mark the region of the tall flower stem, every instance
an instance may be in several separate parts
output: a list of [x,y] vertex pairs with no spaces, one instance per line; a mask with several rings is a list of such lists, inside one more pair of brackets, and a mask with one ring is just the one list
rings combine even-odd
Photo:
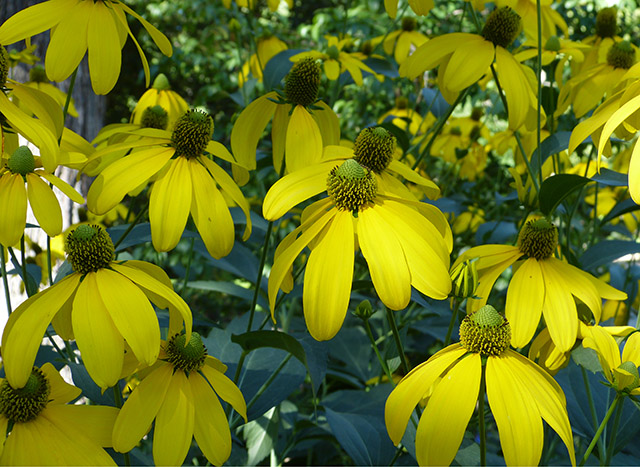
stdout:
[[259,267],[255,285],[254,294],[252,300],[247,328],[247,332],[251,331],[257,305],[258,297],[260,291],[267,254],[270,240],[272,234],[274,221],[269,221],[265,235],[265,239],[263,244]]
[[185,275],[182,283],[181,290],[181,294],[185,292],[183,291],[186,289],[189,278],[192,261],[195,238],[192,238],[190,244],[189,254],[187,259],[187,263],[185,271]]
[[541,110],[542,88],[542,46],[541,39],[542,41],[541,10],[541,5],[540,0],[536,0],[537,26],[537,107],[537,145],[538,167],[538,172],[539,182],[541,185],[543,181],[542,166],[541,137]]
[[0,266],[1,270],[6,303],[8,316],[12,313],[12,308],[9,288],[7,275],[6,264],[7,259],[4,252],[5,250],[4,246],[0,244]]
[[[593,427],[596,428],[598,424],[597,420],[597,416],[588,378],[585,368],[581,366],[581,370],[585,389],[589,406]],[[602,441],[599,437],[597,443],[599,455],[600,459],[604,454],[602,443]]]
[[392,310],[388,308],[386,308],[387,317],[394,339],[401,361],[402,366],[405,373],[409,373],[409,366],[407,360],[400,337],[395,319],[395,316]]
[[388,366],[382,357],[379,351],[369,323],[369,319],[363,319],[365,329],[371,343],[373,349],[376,355],[382,369],[388,378],[391,384],[393,384],[392,374],[391,373]]
[[444,342],[445,347],[449,345],[453,328],[459,311],[460,306],[462,302],[458,297],[454,298],[455,303],[452,315]]
[[28,275],[26,261],[25,242],[25,238],[24,233],[20,241],[21,265],[22,273],[22,277],[26,292],[29,297],[33,295],[38,290],[34,291],[30,286],[30,283],[28,279]]
[[117,250],[118,247],[138,223],[142,217],[147,211],[148,207],[148,203],[147,202],[147,206],[139,212],[135,219],[129,225],[125,231],[120,237],[114,245],[114,250]]
[[607,448],[606,461],[605,459],[604,465],[611,465],[611,460],[615,452],[617,433],[619,426],[624,404],[624,401],[618,404],[615,416],[610,439]]
[[480,466],[486,466],[486,432],[484,410],[486,386],[486,362],[482,365],[480,386],[478,398],[478,425],[480,441]]
[[597,430],[582,459],[579,466],[583,466],[593,450],[610,418],[616,406],[622,397],[620,394],[617,394],[614,400],[608,410],[605,416]]

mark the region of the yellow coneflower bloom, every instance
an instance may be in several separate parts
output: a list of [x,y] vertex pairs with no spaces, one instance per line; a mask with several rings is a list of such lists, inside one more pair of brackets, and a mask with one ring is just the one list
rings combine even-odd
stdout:
[[282,51],[288,48],[285,42],[272,35],[268,35],[257,40],[257,53],[252,54],[248,60],[243,65],[238,77],[238,83],[240,87],[244,85],[250,74],[260,82],[263,80],[263,71],[269,60]]
[[158,361],[131,393],[121,410],[113,428],[113,447],[120,452],[127,452],[134,448],[148,431],[155,419],[153,442],[153,457],[156,465],[182,465],[194,437],[206,458],[213,464],[219,466],[225,462],[231,453],[231,437],[226,415],[220,403],[219,397],[226,401],[246,420],[246,407],[243,395],[235,384],[225,376],[226,366],[216,358],[207,355],[207,350],[198,334],[194,332],[189,339],[183,333],[175,335],[162,344]]
[[192,317],[188,306],[173,290],[170,280],[160,267],[141,261],[114,262],[114,245],[104,229],[98,226],[81,225],[68,234],[66,241],[67,258],[75,272],[45,290],[29,298],[10,315],[2,337],[2,356],[8,381],[14,387],[21,387],[26,384],[44,333],[50,322],[61,337],[67,340],[75,338],[87,371],[97,385],[104,389],[114,385],[120,378],[123,366],[125,340],[139,361],[148,365],[154,364],[158,356],[160,341],[160,328],[151,301],[159,308],[169,308],[172,323],[183,321],[189,335],[191,331]]
[[398,64],[403,63],[409,55],[412,49],[420,46],[428,41],[428,37],[416,30],[417,24],[416,18],[408,17],[403,17],[401,24],[401,29],[396,30],[391,32],[386,35],[372,39],[372,44],[380,43],[384,38],[383,47],[386,53],[393,56]]
[[117,465],[103,448],[112,446],[111,431],[119,411],[114,407],[67,404],[80,396],[82,390],[65,382],[51,363],[46,363],[40,368],[29,369],[26,382],[22,385],[14,386],[6,379],[0,379],[0,465]]
[[126,14],[133,16],[142,24],[162,53],[168,56],[172,56],[172,46],[168,39],[160,31],[122,2],[118,0],[103,1],[81,0],[50,0],[32,6],[20,11],[5,21],[0,28],[0,44],[11,44],[51,29],[51,38],[45,57],[45,66],[48,77],[54,81],[63,81],[71,75],[87,52],[92,86],[96,94],[107,94],[114,86],[120,74],[121,68],[121,52],[128,34],[135,43],[142,61],[147,87],[149,83],[149,67],[146,57],[128,25]]
[[418,465],[449,465],[455,457],[479,397],[484,400],[485,394],[480,392],[481,380],[485,380],[486,396],[498,429],[503,456],[507,465],[537,465],[541,457],[544,438],[542,419],[557,433],[567,448],[571,464],[575,465],[573,438],[566,407],[566,400],[561,388],[545,371],[529,359],[510,349],[510,324],[492,306],[485,306],[464,319],[460,327],[461,343],[448,346],[414,369],[401,380],[388,397],[385,407],[385,420],[389,436],[396,445],[400,442],[416,405],[430,392],[429,397],[417,428],[415,445]]
[[395,99],[395,104],[393,108],[386,112],[378,119],[378,123],[382,123],[388,120],[394,125],[406,131],[411,135],[415,135],[419,132],[424,133],[435,124],[436,119],[431,110],[424,116],[413,109],[409,108],[409,103],[406,97],[400,96]]
[[603,298],[625,300],[626,294],[585,272],[554,257],[557,246],[557,228],[544,218],[527,221],[520,233],[517,246],[501,245],[483,245],[466,250],[456,261],[454,266],[469,259],[478,258],[477,266],[480,283],[476,295],[480,298],[467,300],[467,311],[474,311],[486,304],[494,284],[503,271],[520,259],[526,256],[512,276],[507,292],[506,315],[512,326],[514,347],[523,347],[531,341],[543,314],[552,340],[561,352],[568,351],[574,345],[578,330],[578,315],[574,296],[580,300],[590,309],[597,325],[600,319]]
[[159,106],[167,112],[168,118],[165,129],[172,130],[177,120],[189,110],[189,106],[185,100],[177,93],[171,89],[170,84],[166,76],[161,72],[155,79],[151,87],[139,99],[133,111],[131,118],[131,123],[138,125],[142,125],[143,114],[147,108]]
[[[522,19],[523,29],[526,36],[531,39],[537,41],[537,23],[536,0],[497,0],[495,4],[499,7],[508,6],[518,13]],[[545,42],[550,37],[557,34],[559,29],[565,36],[569,35],[568,27],[562,15],[552,8],[552,4],[553,0],[541,0],[541,11],[542,42]]]

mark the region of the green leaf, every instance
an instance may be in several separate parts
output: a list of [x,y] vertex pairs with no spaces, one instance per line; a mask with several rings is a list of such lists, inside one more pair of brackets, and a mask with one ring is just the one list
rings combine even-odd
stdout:
[[[540,151],[542,158],[542,162],[544,163],[550,155],[558,153],[568,148],[571,132],[567,131],[560,131],[548,137],[543,141],[541,142]],[[535,150],[531,158],[531,163],[532,173],[537,174],[539,169],[539,165],[538,150]]]
[[593,373],[603,372],[602,371],[601,365],[596,352],[592,349],[579,346],[570,353],[575,363],[589,371]]
[[273,407],[258,419],[251,421],[243,426],[242,429],[247,449],[248,457],[245,464],[249,466],[254,466],[261,462],[270,452],[274,447],[277,440],[279,424],[279,407]]
[[597,243],[585,251],[580,258],[580,262],[584,270],[591,270],[599,266],[607,264],[623,256],[640,252],[640,244],[634,241],[614,240],[605,240]]
[[271,58],[264,67],[263,74],[263,81],[265,89],[265,92],[281,87],[280,84],[282,80],[292,67],[293,63],[289,58],[303,51],[300,49],[288,49],[280,52]]
[[601,184],[612,186],[628,186],[628,175],[624,173],[620,173],[606,168],[602,168],[599,174],[594,175],[591,179]]
[[603,225],[609,221],[615,218],[624,214],[640,210],[640,205],[636,204],[632,199],[626,199],[616,204],[612,210],[603,218],[601,222]]
[[[253,298],[254,292],[252,289],[248,289],[232,283],[221,281],[193,281],[187,283],[187,286],[194,289],[219,292],[225,294],[241,298],[250,303]],[[264,309],[268,309],[269,307],[266,299],[262,296],[258,294],[258,304]]]
[[584,186],[592,180],[588,178],[573,174],[558,174],[546,179],[541,186],[539,196],[540,208],[543,214],[550,215],[561,202],[571,193],[575,190]]

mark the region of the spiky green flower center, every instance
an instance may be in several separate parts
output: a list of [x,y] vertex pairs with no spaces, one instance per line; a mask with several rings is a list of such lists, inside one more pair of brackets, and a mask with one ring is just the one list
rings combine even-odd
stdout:
[[406,17],[402,18],[402,26],[401,26],[403,31],[413,31],[417,28],[417,23],[415,19],[411,17]]
[[506,319],[501,315],[490,305],[486,305],[477,311],[465,317],[460,326],[460,344],[469,351],[475,353],[479,353],[485,356],[499,356],[510,346],[511,340],[511,332],[510,325]]
[[544,48],[545,50],[558,52],[561,48],[561,44],[560,40],[557,36],[553,35],[555,36],[550,36],[546,42]]
[[205,112],[199,110],[191,109],[177,120],[172,135],[172,144],[176,149],[176,154],[188,157],[196,157],[202,155],[206,148],[210,140],[213,133],[214,125],[212,117]]
[[154,81],[151,87],[157,90],[166,90],[170,88],[170,84],[168,78],[163,73],[159,73],[161,74],[158,74]]
[[636,388],[640,385],[640,376],[638,372],[638,368],[633,361],[626,361],[621,364],[618,368],[627,372],[633,377],[633,381],[629,383],[623,387],[618,387],[618,390],[623,391],[630,391]]
[[104,228],[98,225],[92,225],[84,224],[79,226],[68,234],[66,240],[65,249],[67,253],[67,260],[71,263],[72,267],[75,272],[83,275],[107,267],[114,258],[114,245],[109,235]]
[[8,73],[10,68],[9,57],[8,53],[4,47],[0,44],[0,87],[4,86],[6,82],[8,77]]
[[284,91],[286,100],[291,103],[297,105],[308,106],[312,104],[317,100],[320,82],[320,67],[314,58],[305,58],[295,63],[292,67],[285,79],[285,84]]
[[203,343],[200,335],[196,332],[192,332],[191,337],[187,343],[185,334],[175,334],[167,343],[166,351],[167,353],[167,361],[172,364],[174,368],[188,372],[197,371],[203,366],[207,355],[207,350]]
[[44,67],[39,65],[35,65],[30,69],[29,74],[29,81],[37,83],[48,83],[49,81]]
[[374,172],[378,174],[382,173],[389,165],[393,159],[393,155],[396,148],[396,139],[389,131],[382,127],[370,127],[362,130],[357,137],[354,144],[354,158],[359,164],[369,168]]
[[15,174],[25,175],[32,172],[35,168],[35,159],[30,149],[26,146],[20,146],[13,152],[8,161],[8,168]]
[[374,202],[377,192],[377,183],[375,178],[370,169],[362,166],[355,159],[348,159],[342,165],[334,167],[331,171],[327,179],[327,191],[329,196],[339,210],[347,210],[355,214],[363,207]]
[[459,264],[449,273],[452,281],[452,296],[460,298],[464,298],[473,297],[479,282],[477,268],[475,261],[468,260]]
[[518,238],[518,247],[522,253],[530,257],[540,260],[546,259],[552,256],[558,245],[558,231],[556,227],[545,218],[541,218],[528,221],[522,229]]
[[156,105],[147,107],[144,111],[141,118],[141,127],[146,128],[152,128],[166,130],[168,123],[168,113],[161,105]]
[[8,419],[14,422],[27,422],[36,418],[44,409],[48,403],[51,390],[49,381],[41,370],[34,367],[24,388],[14,389],[9,383],[7,379],[3,380],[0,386],[0,413]]
[[627,69],[631,68],[635,61],[635,53],[629,41],[622,41],[613,44],[609,49],[607,55],[607,63],[614,68]]
[[595,27],[596,35],[602,38],[610,37],[614,37],[617,32],[617,8],[613,7],[608,7],[600,10],[597,14]]
[[521,17],[513,10],[509,7],[502,7],[494,10],[487,19],[481,35],[487,40],[498,46],[505,48],[513,42],[519,33],[521,28]]

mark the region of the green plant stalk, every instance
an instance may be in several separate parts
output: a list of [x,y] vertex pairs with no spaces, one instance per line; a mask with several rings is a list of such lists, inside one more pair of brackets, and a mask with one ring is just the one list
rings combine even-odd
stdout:
[[372,333],[370,325],[368,319],[364,319],[364,325],[367,335],[369,338],[372,347],[376,355],[382,369],[388,378],[390,383],[395,386],[393,382],[393,378],[388,366],[382,357],[377,347],[376,342]]
[[541,19],[541,5],[540,0],[536,0],[537,26],[537,81],[537,135],[537,145],[539,185],[543,183],[542,165],[541,140],[541,110],[542,88],[542,62],[541,57],[542,51],[541,36],[542,32]]
[[[120,409],[122,408],[123,404],[122,396],[118,383],[112,387],[113,390],[115,403],[117,408]],[[123,454],[125,466],[129,467],[131,465],[129,453],[123,453]]]
[[394,457],[393,457],[388,465],[391,467],[393,466],[402,453],[403,451],[403,447],[401,443],[399,443],[394,454]]
[[270,240],[273,230],[274,221],[269,221],[265,235],[265,239],[263,244],[259,267],[255,285],[254,294],[252,300],[247,328],[247,332],[251,331],[257,305],[258,296],[260,291],[261,284]]
[[27,268],[26,265],[25,241],[24,233],[20,241],[21,264],[23,284],[24,284],[26,292],[29,298],[38,291],[33,291],[29,285]]
[[399,355],[401,359],[402,366],[405,374],[409,372],[409,367],[405,353],[402,344],[396,323],[395,318],[393,311],[386,307],[385,306],[388,321],[391,328],[394,339]]
[[579,465],[580,467],[583,466],[593,450],[604,429],[610,418],[616,406],[622,397],[624,397],[619,394],[617,394],[614,400],[610,406],[606,414],[587,449]]
[[486,432],[484,410],[486,386],[486,361],[482,365],[480,386],[478,398],[478,425],[480,441],[480,466],[486,466]]
[[129,225],[125,231],[122,235],[114,245],[114,252],[118,247],[133,229],[135,227],[142,217],[147,211],[149,203],[147,203],[147,206],[139,212],[135,219]]
[[[589,382],[587,374],[585,369],[581,365],[581,371],[583,379],[585,390],[587,396],[593,427],[596,428],[598,424],[597,417]],[[601,459],[604,453],[602,444],[602,440],[599,438],[597,442],[599,456]]]
[[12,307],[9,288],[6,267],[6,261],[7,259],[4,252],[5,249],[3,245],[0,244],[0,265],[5,295],[5,299],[7,308],[8,315],[11,315],[12,311]]
[[607,448],[606,461],[605,459],[604,465],[611,465],[611,460],[615,451],[616,439],[624,404],[624,400],[618,404],[612,430],[611,436]]
[[448,328],[444,343],[444,347],[449,345],[453,328],[462,302],[463,301],[456,297],[454,298],[455,302],[454,309],[452,315]]
[[181,294],[184,293],[185,289],[186,289],[190,273],[191,264],[192,264],[193,253],[195,238],[191,238],[189,253],[185,272],[185,276],[182,283],[181,290]]

